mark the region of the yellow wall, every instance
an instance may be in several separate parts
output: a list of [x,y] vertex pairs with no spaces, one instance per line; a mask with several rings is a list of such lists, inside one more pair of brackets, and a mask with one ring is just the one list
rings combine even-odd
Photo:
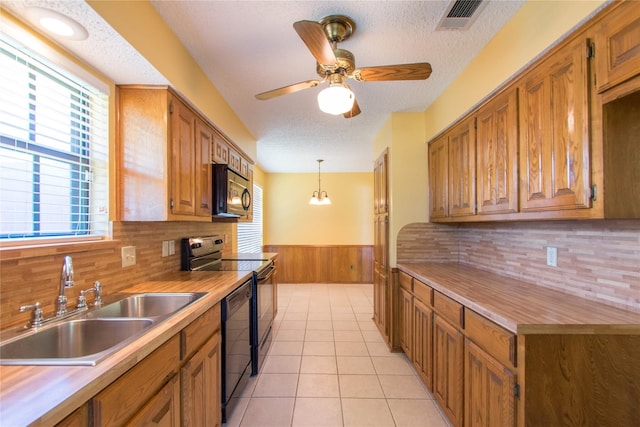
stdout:
[[425,121],[427,138],[432,138],[525,66],[532,60],[600,7],[605,2],[601,0],[583,0],[562,1],[528,0],[514,16],[496,35],[470,64],[426,111]]
[[101,1],[89,0],[88,4],[162,74],[174,88],[187,98],[193,105],[209,118],[243,150],[251,158],[255,160],[257,156],[256,139],[247,129],[174,34],[148,1]]
[[321,175],[321,189],[327,192],[333,204],[325,206],[314,206],[308,204],[314,190],[318,190],[318,175],[309,173],[301,174],[265,174],[265,184],[269,191],[264,191],[264,245],[328,245],[332,244],[357,245],[373,245],[373,172],[370,173],[330,173]]

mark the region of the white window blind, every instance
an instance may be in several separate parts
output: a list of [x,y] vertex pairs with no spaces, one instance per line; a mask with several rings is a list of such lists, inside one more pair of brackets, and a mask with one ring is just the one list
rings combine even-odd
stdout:
[[263,215],[262,194],[262,188],[255,184],[253,186],[253,218],[252,222],[244,222],[238,223],[238,227],[237,231],[238,237],[238,252],[262,252],[263,238],[263,224],[262,219]]
[[103,236],[107,234],[108,217],[108,96],[53,65],[31,55],[18,43],[3,35],[0,45],[0,240],[69,236]]

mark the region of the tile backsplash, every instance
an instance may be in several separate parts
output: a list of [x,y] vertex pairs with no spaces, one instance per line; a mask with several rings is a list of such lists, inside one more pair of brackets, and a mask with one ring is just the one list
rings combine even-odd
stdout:
[[[60,274],[64,255],[71,255],[73,259],[75,286],[66,292],[71,307],[81,290],[91,287],[94,281],[98,280],[102,281],[104,296],[119,291],[134,284],[158,277],[166,273],[180,270],[180,238],[189,236],[218,234],[228,236],[223,251],[231,251],[236,227],[234,223],[150,222],[113,222],[113,244],[95,245],[88,251],[66,253],[64,245],[43,255],[26,256],[15,259],[3,259],[0,252],[0,329],[28,322],[29,313],[19,313],[18,308],[22,305],[40,301],[47,318],[54,310],[54,304],[60,284]],[[122,246],[136,246],[136,265],[123,268],[121,261],[121,250]],[[162,241],[175,240],[175,255],[162,257]]]
[[[458,262],[572,294],[622,307],[640,310],[640,220],[594,220],[584,221],[471,223],[452,226],[424,223],[407,225],[398,234],[398,263],[414,261]],[[557,247],[557,268],[546,265],[546,247]]]

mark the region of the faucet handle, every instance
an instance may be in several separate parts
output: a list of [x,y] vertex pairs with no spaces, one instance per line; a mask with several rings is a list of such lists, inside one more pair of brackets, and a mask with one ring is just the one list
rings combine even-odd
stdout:
[[93,292],[95,296],[94,306],[98,307],[102,305],[102,284],[98,281],[96,281],[93,287],[85,290],[81,290],[77,300],[76,309],[82,309],[87,307],[86,298],[86,294]]
[[44,322],[44,318],[40,302],[35,302],[37,303],[22,306],[19,308],[20,312],[24,312],[28,310],[32,310],[30,325],[32,327],[36,327],[41,326]]

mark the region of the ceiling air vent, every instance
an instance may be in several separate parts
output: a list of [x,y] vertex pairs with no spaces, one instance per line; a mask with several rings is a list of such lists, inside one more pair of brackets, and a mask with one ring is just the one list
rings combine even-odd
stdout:
[[443,16],[440,20],[436,28],[438,30],[468,30],[486,4],[486,1],[480,0],[453,0],[447,8]]

